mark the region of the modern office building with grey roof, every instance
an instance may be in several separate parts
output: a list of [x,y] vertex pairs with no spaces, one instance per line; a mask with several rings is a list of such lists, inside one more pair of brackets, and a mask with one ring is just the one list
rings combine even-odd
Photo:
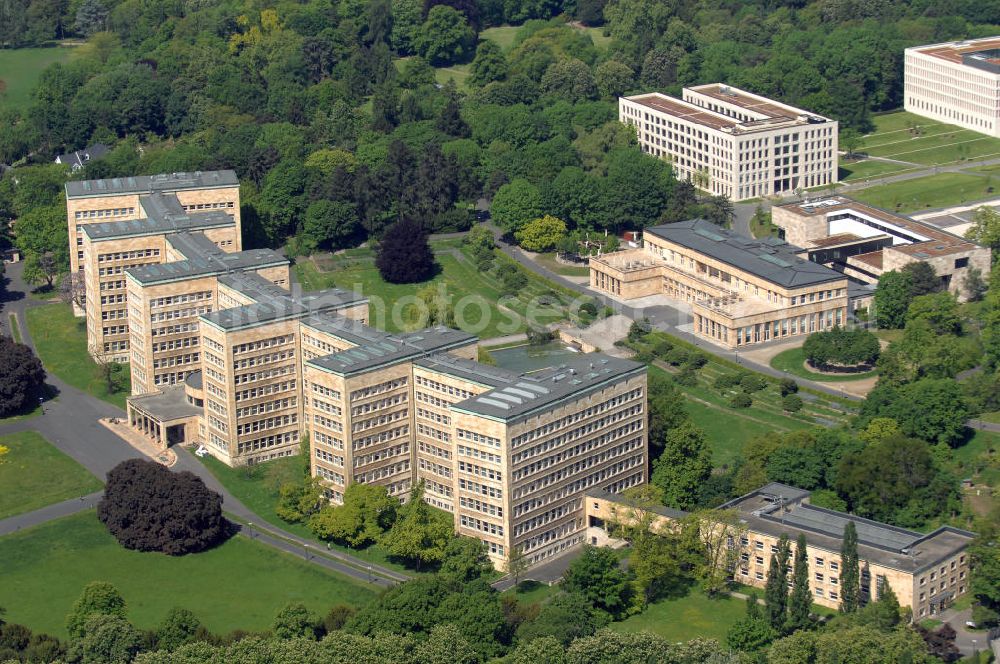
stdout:
[[[816,604],[838,609],[841,600],[843,565],[841,558],[844,531],[847,523],[853,523],[857,533],[860,564],[860,588],[862,601],[877,599],[887,586],[892,589],[902,607],[911,607],[915,621],[938,614],[969,591],[969,548],[975,533],[944,525],[927,534],[812,505],[809,491],[779,483],[771,483],[723,505],[719,509],[732,511],[736,517],[727,526],[715,525],[729,530],[718,535],[727,538],[733,580],[747,585],[765,587],[771,556],[777,552],[780,538],[786,535],[794,549],[799,535],[805,536],[811,593]],[[608,523],[628,523],[636,521],[636,512],[620,495],[590,490],[587,494],[588,536],[594,544],[608,542]],[[649,520],[650,528],[657,529],[667,528],[689,515],[677,510],[655,508]]]
[[659,294],[690,304],[694,321],[693,332],[723,347],[736,348],[771,340],[807,334],[845,323],[848,303],[848,278],[841,273],[797,255],[798,249],[777,238],[752,239],[733,233],[700,218],[646,228],[641,248],[619,251],[590,260],[591,287],[625,300]]
[[[402,501],[420,481],[425,501],[454,515],[456,531],[483,541],[492,561],[500,565],[515,547],[536,563],[584,540],[583,492],[592,487],[615,492],[646,481],[647,455],[645,366],[597,354],[582,355],[561,366],[525,375],[478,363],[478,338],[462,331],[441,327],[395,334],[368,327],[368,299],[340,288],[304,294],[290,289],[289,261],[270,249],[239,250],[238,225],[223,207],[192,208],[180,195],[216,178],[209,173],[189,178],[140,178],[67,186],[67,193],[91,201],[85,194],[96,191],[136,196],[137,217],[105,220],[102,213],[81,226],[89,343],[96,356],[130,360],[132,395],[127,402],[128,424],[163,446],[192,443],[232,467],[298,454],[303,435],[309,434],[309,465],[330,500],[339,503],[352,483],[380,484]],[[179,190],[165,193],[159,183]]]

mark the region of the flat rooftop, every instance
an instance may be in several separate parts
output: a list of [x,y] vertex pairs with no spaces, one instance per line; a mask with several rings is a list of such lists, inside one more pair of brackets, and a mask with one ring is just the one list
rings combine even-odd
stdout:
[[645,232],[687,248],[786,288],[795,288],[845,279],[844,275],[824,266],[801,258],[797,254],[800,249],[775,238],[751,239],[722,228],[703,219],[695,219],[646,228]]
[[176,385],[160,388],[161,391],[138,396],[130,396],[128,400],[130,405],[146,413],[161,423],[167,423],[174,421],[202,415],[205,408],[193,405],[187,401],[184,385]]
[[626,97],[627,100],[670,115],[675,117],[718,130],[731,128],[739,123],[736,119],[708,110],[694,104],[659,93],[649,93],[649,94]]
[[488,365],[447,354],[437,354],[414,361],[414,365],[431,371],[488,387],[498,388],[515,383],[521,379],[521,374],[498,367]]
[[793,541],[801,532],[811,545],[835,552],[840,550],[845,526],[849,522],[853,522],[858,533],[859,555],[864,559],[889,567],[909,572],[917,572],[935,564],[969,544],[974,537],[974,533],[946,526],[926,534],[836,511],[814,506],[808,503],[810,492],[780,483],[771,483],[755,491],[722,505],[722,509],[735,509],[751,530],[775,536],[787,534]]
[[[716,130],[743,133],[773,129],[786,123],[801,124],[828,122],[828,118],[726,85],[717,83],[686,88],[682,91],[686,99],[679,99],[657,92],[625,97],[629,101],[666,114]],[[720,111],[710,109],[699,103],[706,97],[742,109],[751,116],[750,120],[742,119],[724,108]]]
[[278,293],[269,293],[258,289],[252,297],[259,298],[253,303],[221,310],[201,315],[203,321],[219,329],[226,331],[234,331],[291,319],[300,319],[326,312],[330,312],[367,302],[367,298],[352,291],[337,289],[330,289],[304,295],[297,295],[282,290]]
[[210,211],[190,214],[183,217],[161,218],[148,218],[120,221],[103,222],[82,225],[83,232],[93,241],[102,241],[132,237],[198,231],[235,225],[233,217],[222,211]]
[[240,185],[234,170],[219,170],[217,171],[200,171],[106,179],[71,181],[65,184],[66,197],[70,199],[129,194],[146,194],[162,191],[174,191],[232,187]]
[[759,114],[762,119],[781,119],[794,120],[803,115],[815,115],[806,111],[755,95],[750,94],[742,90],[726,85],[717,83],[691,87],[689,90],[718,100],[725,103],[737,106],[753,113]]
[[255,249],[239,252],[224,252],[200,233],[179,233],[168,237],[168,241],[188,258],[184,260],[136,267],[126,270],[126,275],[144,285],[174,281],[243,270],[253,270],[289,264],[288,260],[278,253],[270,249]]
[[[916,52],[949,62],[960,64],[964,62],[966,57],[975,55],[981,52],[1000,49],[1000,36],[986,38],[942,43],[930,45],[913,47],[908,49]],[[991,59],[987,54],[986,59]],[[997,59],[993,55],[992,59]]]
[[440,326],[401,335],[388,335],[381,339],[350,349],[311,359],[306,363],[325,371],[346,377],[374,369],[476,343],[477,338],[469,333]]
[[585,393],[598,389],[631,376],[646,373],[645,365],[635,362],[598,353],[591,353],[569,359],[563,364],[520,377],[516,382],[496,388],[452,405],[453,409],[503,421],[519,419],[553,407],[568,397],[578,397]]
[[793,202],[779,206],[797,215],[825,220],[832,214],[843,212],[857,212],[878,221],[883,221],[919,236],[926,237],[927,240],[905,245],[895,245],[890,249],[913,255],[920,260],[931,257],[975,250],[979,245],[935,225],[901,215],[843,196],[833,195],[820,200]]

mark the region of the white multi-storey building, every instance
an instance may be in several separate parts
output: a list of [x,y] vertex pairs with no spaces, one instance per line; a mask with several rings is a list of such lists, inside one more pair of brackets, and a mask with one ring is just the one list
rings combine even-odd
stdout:
[[736,200],[789,194],[798,190],[828,185],[836,181],[838,167],[837,144],[839,123],[825,117],[722,84],[710,84],[683,89],[683,100],[656,93],[619,98],[619,120],[635,127],[640,147],[647,153],[670,160],[678,177],[689,179],[704,190]]
[[904,80],[904,106],[907,111],[936,120],[1000,138],[1000,36],[981,39],[914,47],[905,50]]

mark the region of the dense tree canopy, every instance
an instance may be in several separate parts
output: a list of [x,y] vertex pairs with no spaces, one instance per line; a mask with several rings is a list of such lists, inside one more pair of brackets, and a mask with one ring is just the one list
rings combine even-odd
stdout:
[[36,395],[44,383],[46,376],[43,366],[32,350],[26,345],[14,342],[10,337],[0,335],[0,418],[19,412],[33,402]]
[[200,478],[189,472],[173,472],[158,463],[137,459],[121,462],[107,474],[104,496],[98,506],[98,517],[124,547],[141,551],[159,551],[173,556],[201,551],[218,543],[226,534],[226,523],[221,513],[222,496],[206,487]]
[[879,356],[880,348],[878,338],[870,332],[861,328],[847,329],[836,326],[830,330],[818,332],[810,335],[803,345],[803,351],[808,361],[815,366],[822,367],[832,364],[849,366],[873,364]]
[[376,260],[376,265],[383,279],[390,283],[413,283],[427,280],[433,275],[436,265],[425,231],[417,222],[405,219],[390,226],[379,242]]

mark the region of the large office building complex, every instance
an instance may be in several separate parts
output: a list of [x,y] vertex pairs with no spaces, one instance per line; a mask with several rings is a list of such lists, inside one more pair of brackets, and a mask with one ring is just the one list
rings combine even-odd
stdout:
[[683,99],[677,99],[657,92],[619,98],[619,120],[635,127],[642,151],[670,161],[678,177],[689,179],[702,189],[736,201],[767,196],[789,194],[798,190],[836,183],[838,170],[838,123],[825,117],[722,84],[712,84],[683,89]]
[[[416,481],[424,482],[424,500],[454,515],[456,531],[485,541],[491,558],[499,564],[517,546],[535,563],[585,539],[583,493],[589,489],[618,491],[647,481],[646,368],[638,363],[597,354],[582,355],[561,366],[526,375],[478,364],[476,337],[444,326],[397,335],[368,327],[368,300],[352,292],[335,289],[305,294],[290,291],[289,261],[270,249],[240,250],[238,216],[228,214],[230,198],[238,210],[237,191],[187,189],[182,198],[179,183],[236,182],[231,173],[78,183],[67,185],[71,246],[81,248],[77,260],[85,275],[88,342],[94,354],[130,360],[133,393],[127,402],[128,423],[162,445],[196,443],[229,466],[248,464],[299,453],[301,436],[309,434],[311,468],[335,503],[353,482],[385,485],[390,494],[404,500]],[[78,191],[107,191],[130,188],[121,201],[102,203],[125,214],[79,215]],[[154,186],[168,180],[176,191],[165,193]],[[85,220],[78,241],[74,219]],[[135,196],[134,211],[124,198]]]
[[225,251],[239,251],[241,244],[238,179],[233,171],[215,171],[67,182],[65,186],[71,275],[84,275],[86,306],[75,313],[87,315],[89,352],[96,357],[124,361],[128,359],[129,337],[127,330],[127,293],[124,271],[133,267],[166,262],[165,230],[200,232]]
[[1000,138],[1000,37],[980,39],[914,47],[904,50],[904,107],[907,111],[936,120]]
[[[914,620],[920,620],[941,612],[969,590],[970,557],[967,550],[975,534],[946,525],[928,533],[922,533],[815,506],[809,503],[810,492],[780,483],[772,483],[719,507],[737,513],[739,526],[728,534],[728,547],[735,555],[732,564],[732,576],[737,582],[758,587],[765,587],[772,554],[776,553],[781,535],[787,536],[794,550],[799,535],[805,536],[811,593],[815,603],[832,608],[839,608],[842,591],[840,580],[843,570],[841,555],[844,529],[848,522],[853,522],[857,531],[862,601],[877,599],[887,586],[892,589],[902,607],[911,607]],[[616,495],[591,491],[587,497],[588,536],[593,543],[605,543],[608,538],[608,523],[632,521],[638,515]],[[684,512],[661,507],[652,518],[654,528],[668,527],[687,516]]]
[[625,300],[661,294],[690,304],[694,320],[693,333],[722,346],[736,348],[771,340],[799,336],[845,324],[848,304],[848,280],[845,275],[797,255],[798,249],[776,238],[758,240],[742,237],[702,219],[649,227],[643,232],[642,247],[590,258],[591,287]]
[[829,196],[817,199],[792,203],[772,208],[772,222],[783,231],[785,239],[801,248],[798,252],[800,256],[828,266],[858,281],[875,284],[882,273],[899,269],[908,264],[922,261],[930,264],[944,286],[963,301],[967,295],[965,283],[972,269],[978,270],[984,279],[990,272],[991,250],[934,225],[880,209],[843,196]]

